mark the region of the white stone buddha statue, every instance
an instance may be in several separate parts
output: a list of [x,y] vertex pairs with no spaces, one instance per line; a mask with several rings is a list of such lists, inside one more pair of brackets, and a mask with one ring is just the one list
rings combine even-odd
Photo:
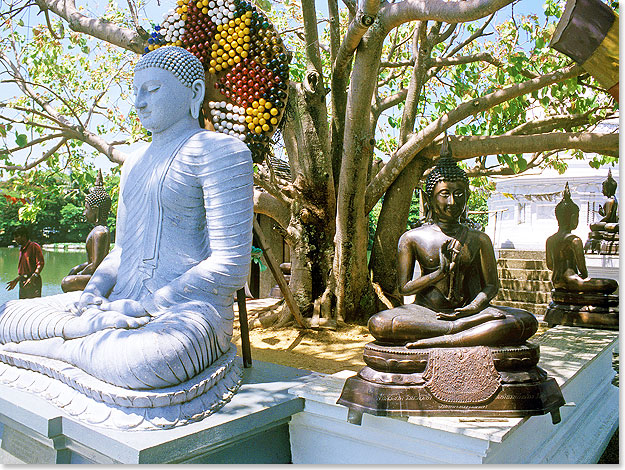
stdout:
[[175,47],[163,47],[144,55],[136,65],[134,80],[135,106],[141,122],[152,134],[152,143],[130,156],[123,166],[120,186],[115,247],[102,262],[83,291],[29,300],[10,301],[0,307],[0,358],[11,353],[58,360],[76,367],[95,379],[129,390],[152,390],[175,386],[195,377],[228,352],[232,358],[233,296],[245,284],[249,270],[252,235],[253,204],[252,161],[250,151],[239,139],[199,128],[198,116],[205,92],[204,70],[199,60],[186,50]]

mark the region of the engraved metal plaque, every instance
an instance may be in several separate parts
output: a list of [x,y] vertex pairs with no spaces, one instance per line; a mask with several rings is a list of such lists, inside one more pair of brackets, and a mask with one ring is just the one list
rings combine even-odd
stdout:
[[501,378],[495,367],[490,350],[484,346],[442,349],[435,349],[431,350],[426,371],[423,376],[426,381],[425,386],[435,399],[445,404],[480,404],[490,401],[501,387]]

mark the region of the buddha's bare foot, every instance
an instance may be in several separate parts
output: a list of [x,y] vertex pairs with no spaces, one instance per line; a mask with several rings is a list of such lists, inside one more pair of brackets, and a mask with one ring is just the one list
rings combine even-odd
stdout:
[[104,310],[97,308],[89,308],[81,315],[68,320],[63,329],[63,338],[68,339],[83,337],[93,333],[107,328],[132,329],[142,326],[149,322],[150,316],[134,317],[125,315],[116,311]]
[[454,321],[449,331],[449,334],[457,333],[489,321],[503,319],[506,317],[505,313],[494,308],[489,308],[479,313],[473,314],[467,314]]
[[414,342],[410,342],[405,345],[406,348],[411,349],[415,349],[431,347],[430,341],[426,341],[431,339],[432,338],[427,338],[424,340],[418,340]]
[[29,354],[48,357],[55,357],[55,353],[59,351],[65,339],[56,337],[58,338],[52,338],[40,340],[28,340],[17,343],[16,342],[10,343],[0,346],[0,350],[8,352],[13,352]]

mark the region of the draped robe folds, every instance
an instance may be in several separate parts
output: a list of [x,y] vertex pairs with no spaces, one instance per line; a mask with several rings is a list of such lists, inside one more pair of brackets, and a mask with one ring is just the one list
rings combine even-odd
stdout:
[[237,139],[212,131],[191,131],[158,150],[148,149],[133,156],[123,165],[118,206],[116,246],[97,269],[85,290],[107,297],[109,301],[127,299],[138,300],[152,317],[146,325],[135,329],[107,328],[80,338],[62,340],[63,327],[74,315],[69,310],[82,294],[77,292],[30,300],[11,301],[0,307],[0,344],[55,342],[53,347],[46,347],[46,356],[73,364],[98,379],[129,389],[161,388],[184,382],[204,370],[231,347],[234,293],[245,284],[249,271],[252,236],[253,201],[252,162],[249,149]]

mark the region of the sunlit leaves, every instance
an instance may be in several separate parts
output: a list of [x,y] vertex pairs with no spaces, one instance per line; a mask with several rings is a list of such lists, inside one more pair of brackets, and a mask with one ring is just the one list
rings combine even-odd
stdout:
[[[65,29],[62,22],[51,15],[51,30],[44,24],[35,24],[30,27],[18,28],[18,23],[6,22],[0,38],[0,46],[10,55],[10,59],[42,102],[53,110],[53,114],[26,94],[4,97],[3,106],[0,110],[0,119],[14,124],[19,135],[14,142],[4,142],[3,148],[22,147],[28,142],[37,139],[45,139],[48,134],[58,134],[61,128],[84,129],[110,140],[141,140],[146,136],[135,115],[127,111],[132,107],[127,93],[131,82],[132,66],[137,56],[105,42]],[[99,153],[90,147],[80,148],[78,141],[70,140],[45,163],[50,168],[66,168],[75,161],[92,158]],[[59,139],[29,148],[27,157],[22,150],[20,154],[3,156],[5,165],[23,164],[25,158],[37,158],[49,149]],[[110,2],[104,14],[105,19],[125,25],[129,24],[127,14]],[[7,67],[0,67],[0,79],[13,79]],[[7,129],[0,130],[0,137],[5,138]]]

